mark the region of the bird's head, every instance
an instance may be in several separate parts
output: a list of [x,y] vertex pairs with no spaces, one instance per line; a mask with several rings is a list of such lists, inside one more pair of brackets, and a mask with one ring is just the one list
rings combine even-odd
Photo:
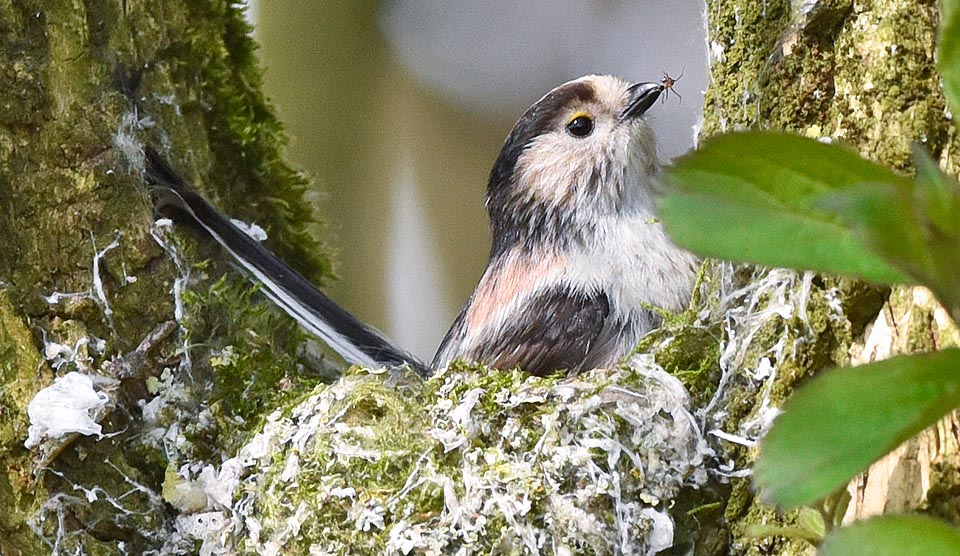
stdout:
[[487,207],[490,214],[494,254],[523,242],[546,244],[575,240],[601,219],[626,212],[649,208],[657,167],[656,147],[652,131],[642,117],[664,90],[659,83],[629,83],[617,77],[591,75],[561,85],[549,92],[526,111],[509,134],[492,169],[487,196]]

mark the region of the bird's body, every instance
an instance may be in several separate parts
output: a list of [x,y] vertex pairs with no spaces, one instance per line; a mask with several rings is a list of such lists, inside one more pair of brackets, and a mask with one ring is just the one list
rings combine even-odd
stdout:
[[[527,110],[510,133],[491,171],[486,204],[491,220],[492,247],[489,263],[474,292],[450,328],[432,363],[433,371],[461,358],[501,368],[517,367],[536,375],[610,366],[628,354],[642,335],[661,323],[655,308],[678,311],[689,300],[697,259],[673,244],[653,215],[659,172],[653,133],[642,116],[665,88],[655,83],[630,84],[611,76],[589,76],[558,86]],[[167,194],[157,196],[161,205],[172,205],[196,220],[265,286],[267,293],[307,328],[327,340],[348,362],[369,365],[393,365],[405,361],[427,375],[428,367],[347,313],[259,244],[248,239],[179,178],[158,154],[148,149],[147,176]]]
[[682,309],[689,298],[696,261],[686,253],[677,253],[649,214],[640,213],[629,217],[612,218],[601,224],[585,244],[564,252],[501,255],[492,259],[476,290],[448,332],[433,362],[435,368],[443,367],[455,358],[480,361],[494,367],[507,368],[517,366],[534,374],[544,374],[560,369],[577,370],[613,365],[630,352],[641,336],[660,324],[660,317],[652,307],[674,310]]
[[[490,214],[493,245],[490,261],[476,289],[449,330],[432,364],[437,369],[457,358],[480,361],[494,367],[509,368],[516,366],[534,374],[609,366],[626,356],[643,334],[659,325],[660,319],[653,307],[679,311],[689,299],[697,258],[673,245],[654,216],[654,198],[660,177],[652,131],[639,114],[626,113],[639,91],[620,79],[607,76],[589,76],[560,86],[546,95],[522,117],[507,140],[491,174],[487,203]],[[594,129],[580,137],[565,128],[578,117],[590,117]],[[640,93],[652,104],[659,90],[650,85]]]

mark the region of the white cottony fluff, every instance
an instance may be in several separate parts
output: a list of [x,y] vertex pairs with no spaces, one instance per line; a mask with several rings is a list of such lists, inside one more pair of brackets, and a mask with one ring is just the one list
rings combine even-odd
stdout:
[[28,406],[28,414],[30,422],[27,439],[24,445],[29,448],[39,445],[44,438],[58,438],[71,433],[102,436],[102,427],[92,419],[95,412],[104,408],[110,399],[105,393],[96,391],[92,377],[78,372],[71,372],[59,378],[50,386],[39,391]]

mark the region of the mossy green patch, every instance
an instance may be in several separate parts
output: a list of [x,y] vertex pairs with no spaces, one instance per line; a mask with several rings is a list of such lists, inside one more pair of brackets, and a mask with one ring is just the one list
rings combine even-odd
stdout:
[[[188,344],[199,342],[193,350],[193,363],[189,379],[204,399],[211,416],[217,423],[184,429],[196,446],[215,446],[218,452],[232,453],[269,412],[321,381],[318,371],[308,369],[300,356],[307,338],[297,324],[259,292],[259,288],[240,275],[229,273],[203,287],[200,283],[184,293],[186,338]],[[206,451],[194,455],[204,459],[213,458],[215,453]]]
[[[148,104],[162,116],[161,129],[168,123],[175,128],[198,126],[206,131],[204,145],[173,142],[173,151],[181,155],[189,166],[197,169],[207,185],[219,192],[212,197],[222,201],[223,210],[234,217],[255,221],[268,232],[270,245],[278,254],[307,276],[321,280],[331,275],[328,256],[308,230],[315,221],[310,206],[303,201],[307,180],[281,159],[286,140],[280,124],[261,91],[262,74],[255,57],[256,46],[249,34],[251,30],[238,5],[197,2],[187,2],[183,34],[156,52],[155,68],[146,70],[144,87],[157,82],[150,72],[159,72],[161,88]],[[222,41],[215,50],[198,47],[209,43],[211,36]],[[189,84],[185,92],[182,87],[171,87],[168,79],[176,84]]]
[[[686,387],[692,398],[693,405],[699,407],[705,404],[713,396],[719,383],[720,371],[718,364],[722,331],[718,323],[706,326],[692,322],[675,322],[648,335],[643,339],[637,349],[638,353],[654,353],[658,363],[667,371],[678,378]],[[693,313],[687,313],[687,317],[694,317]]]
[[[573,379],[535,377],[459,364],[424,383],[414,372],[353,369],[334,384],[318,387],[310,396],[290,408],[272,415],[259,433],[222,467],[219,476],[235,476],[233,470],[243,468],[229,513],[234,526],[229,547],[254,553],[273,547],[291,555],[320,551],[337,554],[377,554],[412,550],[485,554],[512,545],[511,554],[536,549],[545,554],[630,552],[670,545],[673,525],[666,511],[681,486],[703,484],[703,444],[686,408],[687,398],[681,386],[646,356],[612,371],[593,371]],[[226,536],[202,536],[206,547],[213,550]]]
[[957,462],[943,459],[933,464],[930,479],[930,489],[927,495],[927,513],[931,514],[944,519],[955,525],[960,525],[960,485],[956,484],[956,479],[960,474],[960,466]]
[[37,510],[46,491],[37,484],[33,474],[31,456],[23,446],[27,433],[26,408],[34,394],[51,380],[50,374],[34,346],[32,335],[15,309],[6,290],[0,290],[0,462],[4,471],[0,474],[0,507],[5,508],[0,514],[0,553],[40,553],[43,545],[30,531],[29,520]]
[[701,407],[713,396],[719,381],[720,370],[718,362],[723,331],[718,321],[707,316],[718,312],[720,296],[716,262],[708,261],[702,264],[697,276],[690,305],[686,310],[675,314],[663,313],[663,325],[642,338],[634,352],[654,354],[659,365],[682,382],[691,396],[693,407]]
[[[307,275],[320,281],[329,274],[326,254],[307,233],[311,211],[303,197],[305,180],[281,161],[284,134],[259,90],[260,73],[241,7],[236,3],[159,0],[152,2],[42,2],[28,1],[0,2],[0,234],[6,243],[0,253],[0,373],[0,442],[6,470],[0,480],[0,552],[36,554],[42,542],[26,525],[28,510],[34,511],[34,528],[47,540],[72,553],[145,553],[169,540],[168,508],[158,495],[170,457],[180,458],[179,449],[221,457],[216,441],[239,444],[244,431],[257,425],[269,408],[317,382],[301,372],[305,362],[299,330],[235,276],[210,293],[200,281],[193,301],[211,304],[210,310],[193,307],[197,328],[188,347],[170,341],[149,355],[134,354],[131,366],[108,364],[111,359],[129,354],[159,323],[173,318],[178,268],[189,267],[191,258],[174,261],[153,236],[154,211],[136,163],[138,147],[149,140],[170,154],[178,169],[213,196],[232,215],[257,221],[270,232],[272,246]],[[109,439],[82,438],[69,445],[35,481],[30,455],[22,448],[28,399],[51,377],[39,354],[45,335],[49,341],[84,341],[76,358],[63,358],[63,368],[88,372],[137,372],[124,378],[117,409],[102,423]],[[175,403],[152,405],[147,383],[158,389],[177,383]],[[236,352],[213,372],[209,360],[230,346]],[[196,378],[181,358],[186,351],[195,358]],[[236,320],[225,324],[211,316],[214,309]],[[145,427],[142,414],[157,421]]]

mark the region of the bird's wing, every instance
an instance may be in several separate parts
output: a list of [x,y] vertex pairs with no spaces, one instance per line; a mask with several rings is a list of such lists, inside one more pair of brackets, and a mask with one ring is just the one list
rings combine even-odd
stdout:
[[542,376],[562,369],[580,370],[584,363],[604,359],[595,353],[596,349],[612,349],[621,327],[612,322],[609,300],[603,292],[576,292],[560,286],[532,296],[515,310],[499,329],[475,335],[463,333],[463,312],[454,324],[439,351],[437,363],[443,364],[454,358],[479,361],[492,367],[506,369],[518,367],[529,373]]

